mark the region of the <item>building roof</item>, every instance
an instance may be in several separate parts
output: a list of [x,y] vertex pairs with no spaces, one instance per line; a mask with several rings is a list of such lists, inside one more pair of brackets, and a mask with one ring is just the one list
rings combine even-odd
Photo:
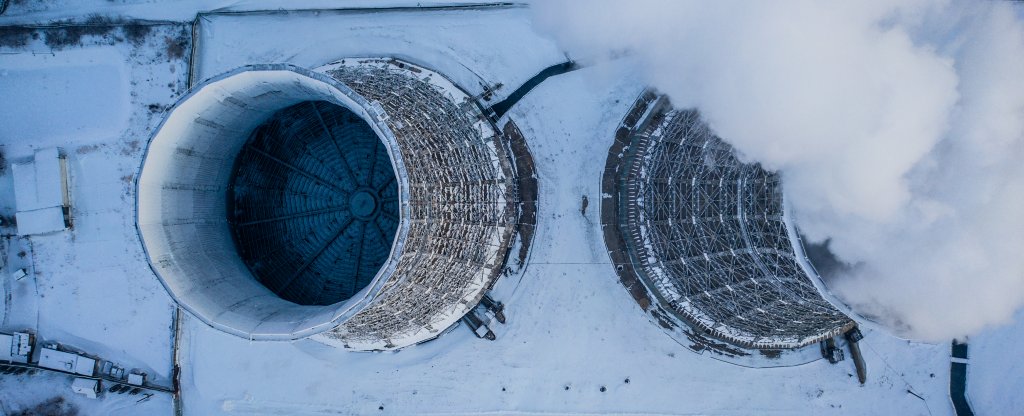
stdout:
[[64,204],[63,190],[61,182],[62,176],[58,150],[54,148],[36,150],[33,161],[12,165],[14,181],[16,205],[18,211],[28,211],[60,206]]
[[13,165],[12,169],[13,173],[18,231],[20,235],[38,234],[62,230],[67,228],[62,207],[67,204],[65,179],[58,148],[38,149],[32,161]]
[[75,378],[72,383],[72,392],[85,395],[86,397],[95,398],[96,394],[99,389],[98,380],[83,378]]
[[12,334],[0,333],[0,360],[25,363],[28,361],[28,355],[30,351],[29,335],[25,333],[16,333]]
[[64,212],[62,207],[52,207],[28,211],[17,211],[16,216],[17,226],[19,235],[28,235],[48,233],[62,230],[66,228]]
[[83,375],[92,376],[95,372],[95,360],[91,358],[86,357],[49,348],[42,348],[40,354],[39,365],[42,367],[60,370]]
[[144,375],[135,373],[130,373],[128,376],[127,381],[129,384],[142,386],[144,382]]

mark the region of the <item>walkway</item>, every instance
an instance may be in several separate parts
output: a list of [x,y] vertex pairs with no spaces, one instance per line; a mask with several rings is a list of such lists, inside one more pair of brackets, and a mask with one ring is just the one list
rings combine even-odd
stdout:
[[950,395],[957,416],[972,416],[974,415],[967,397],[966,390],[968,355],[968,344],[959,342],[954,340],[951,346],[951,354]]
[[517,89],[504,100],[493,105],[487,112],[492,113],[495,120],[499,119],[521,99],[540,83],[553,76],[563,74],[581,68],[572,61],[566,61],[546,68],[530,79]]

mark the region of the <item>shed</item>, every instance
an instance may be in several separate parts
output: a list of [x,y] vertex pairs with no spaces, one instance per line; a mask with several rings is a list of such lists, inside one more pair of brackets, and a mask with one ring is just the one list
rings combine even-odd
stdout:
[[31,354],[32,343],[31,334],[18,332],[12,334],[0,333],[0,361],[5,361],[23,363],[27,363]]
[[144,384],[145,374],[137,373],[133,372],[128,375],[127,381],[130,385],[141,386]]
[[99,391],[99,381],[94,379],[80,378],[75,378],[72,383],[72,390],[74,393],[82,395],[89,398],[97,398]]
[[58,148],[38,149],[31,161],[12,165],[14,183],[18,235],[40,234],[59,231],[70,227],[70,207],[65,159],[60,155]]

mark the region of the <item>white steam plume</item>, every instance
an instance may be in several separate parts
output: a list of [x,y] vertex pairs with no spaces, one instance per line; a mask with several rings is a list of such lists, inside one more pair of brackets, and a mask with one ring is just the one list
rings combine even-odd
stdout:
[[552,36],[576,59],[593,65],[626,53],[654,87],[669,95],[676,107],[698,107],[718,134],[736,147],[744,158],[781,172],[786,193],[801,231],[812,241],[830,240],[830,248],[841,261],[855,266],[827,279],[831,289],[858,311],[881,321],[907,337],[935,341],[972,334],[987,326],[1005,323],[1024,302],[1024,24],[1021,10],[1006,2],[957,4],[921,1],[785,2],[562,0],[541,0],[533,3],[536,29]]

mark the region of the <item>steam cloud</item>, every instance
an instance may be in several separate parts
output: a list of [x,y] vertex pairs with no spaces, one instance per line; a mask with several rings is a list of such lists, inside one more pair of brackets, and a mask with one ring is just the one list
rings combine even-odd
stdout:
[[947,3],[922,1],[790,2],[707,2],[664,0],[544,0],[533,3],[536,29],[553,37],[577,60],[594,65],[627,54],[654,87],[669,95],[677,108],[697,107],[720,136],[735,146],[744,158],[780,172],[795,220],[809,241],[829,241],[831,251],[849,266],[827,279],[830,288],[855,309],[911,338],[936,341],[973,334],[985,327],[1006,323],[1024,302],[1024,24],[1020,8],[1004,2]]

